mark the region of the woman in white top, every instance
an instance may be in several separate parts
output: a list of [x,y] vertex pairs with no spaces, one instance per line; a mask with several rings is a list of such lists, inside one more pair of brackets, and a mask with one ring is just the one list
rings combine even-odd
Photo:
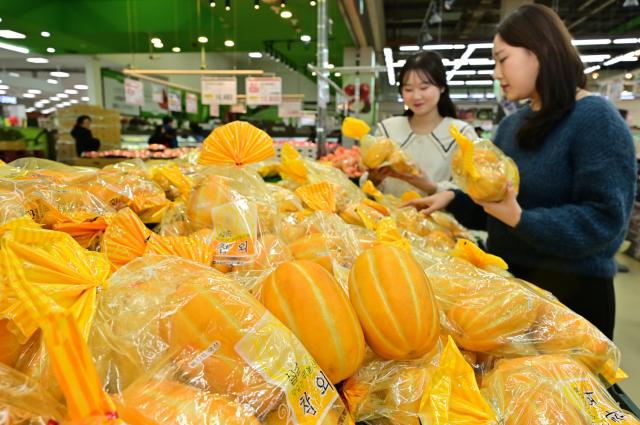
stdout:
[[440,54],[426,50],[408,58],[399,75],[400,91],[405,105],[408,109],[404,116],[392,117],[379,123],[375,135],[389,137],[399,145],[416,164],[421,171],[421,175],[415,176],[397,173],[387,167],[369,171],[368,177],[381,191],[399,196],[403,193],[411,190],[426,194],[431,194],[451,188],[451,159],[458,146],[449,132],[449,127],[453,122],[462,133],[473,139],[478,138],[474,130],[467,122],[455,119],[457,111],[449,95],[445,70]]

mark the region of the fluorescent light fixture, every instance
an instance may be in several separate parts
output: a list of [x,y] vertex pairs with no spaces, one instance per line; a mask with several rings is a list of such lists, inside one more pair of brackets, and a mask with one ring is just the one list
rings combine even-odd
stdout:
[[74,89],[67,89],[63,91],[66,93],[69,94],[78,94],[78,91]]
[[52,101],[56,102],[60,100],[60,98],[56,96],[51,96],[53,97],[48,98]]
[[58,98],[62,98],[62,99],[70,97],[69,96],[69,95],[65,93],[60,93],[56,95]]
[[150,40],[152,44],[157,44],[162,43],[161,39],[160,39],[156,37],[152,38],[150,39],[152,40]]
[[58,81],[54,79],[47,79],[47,81],[46,79],[47,83],[52,84],[58,84]]
[[75,104],[79,103],[79,101],[75,99],[73,99],[69,101],[71,104]]
[[5,95],[7,93],[6,90],[1,90],[0,88],[0,95]]
[[492,49],[493,47],[493,43],[472,43],[474,44],[469,44],[468,48],[479,49]]
[[45,99],[41,100],[39,100],[38,103],[42,104],[46,104],[45,105],[51,102],[49,101],[51,100]]
[[476,71],[474,70],[459,70],[455,71],[457,75],[476,75]]
[[300,37],[300,40],[306,43],[310,42],[311,40],[311,36],[306,34],[305,34]]
[[74,85],[74,88],[78,90],[87,90],[88,88],[88,86],[83,84],[78,84]]
[[63,103],[58,103],[60,104],[56,104],[57,109],[58,108],[62,108],[65,107],[65,104]]
[[493,80],[467,80],[466,82],[465,80],[465,85],[470,86],[492,86],[493,84]]
[[206,43],[208,42],[208,38],[205,36],[199,36],[197,40],[200,43]]
[[52,47],[49,47],[45,50],[49,53],[55,53],[56,51],[56,49]]
[[315,0],[311,0],[310,2],[310,6],[316,6],[316,4],[317,4]]
[[41,94],[42,92],[41,90],[37,89],[28,89],[27,92],[33,94]]
[[468,94],[452,93],[451,95],[450,93],[450,98],[453,99],[466,99],[468,98]]
[[450,81],[448,83],[449,86],[462,86],[464,85],[464,81],[454,80]]
[[51,34],[50,33],[46,31],[42,31],[40,34],[41,36],[46,38],[50,37]]
[[638,55],[640,55],[640,49],[621,55],[617,56],[603,63],[604,66],[607,66],[621,62],[634,62],[638,60]]
[[336,68],[335,67],[335,65],[330,63],[330,64],[327,65],[327,68],[330,69]]
[[342,74],[339,72],[337,72],[333,75],[336,77],[341,77]]
[[423,51],[424,50],[455,50],[453,49],[459,50],[464,49],[466,46],[463,44],[435,44],[433,45],[426,45],[422,46]]
[[26,35],[12,30],[0,30],[0,37],[8,39],[22,39],[26,38]]
[[495,94],[493,93],[487,93],[485,97],[488,99],[495,99]]
[[599,63],[612,57],[610,56],[612,55],[604,54],[595,54],[593,55],[581,55],[580,57],[583,63]]
[[9,86],[7,85],[3,85],[5,84],[1,85],[0,86],[0,90],[9,90]]
[[291,11],[289,10],[283,10],[280,14],[281,17],[285,19],[288,19],[292,17],[293,15]]
[[235,45],[234,41],[232,40],[225,40],[224,45],[227,47],[234,47]]
[[53,112],[55,112],[55,108],[51,108],[47,109],[40,111],[44,114],[49,114]]
[[471,58],[467,61],[469,65],[494,65],[495,63],[496,62],[492,59],[482,58]]
[[633,78],[633,74],[631,73],[626,73],[625,75],[625,79],[631,79]]
[[389,84],[393,86],[396,82],[394,69],[393,64],[394,64],[392,50],[392,49],[387,47],[383,49],[384,58],[387,71],[387,75]]
[[26,98],[35,98],[36,96],[35,94],[31,93],[23,93],[21,97]]
[[35,111],[36,109],[32,107],[25,109],[25,112],[30,113]]
[[9,76],[17,78],[21,77],[20,76],[20,74],[16,72],[11,72],[10,71]]
[[407,60],[403,59],[398,61],[393,64],[394,67],[399,68],[403,67],[405,65],[406,61]]
[[263,54],[260,52],[249,52],[249,54],[248,54],[250,58],[259,59],[263,57]]
[[490,69],[486,70],[479,70],[477,71],[477,75],[493,75],[493,73],[494,71]]
[[89,101],[89,97],[85,96],[86,97],[81,97],[81,100],[87,102]]
[[16,46],[11,44],[0,42],[0,48],[3,49],[13,51],[19,53],[27,54],[29,53],[29,49],[22,47]]
[[174,53],[178,53],[181,52],[181,48],[176,46],[172,48],[172,50]]
[[618,38],[620,39],[615,39],[613,40],[613,44],[618,44],[616,45],[625,44],[633,44],[640,43],[640,39],[638,38]]
[[476,99],[484,99],[485,97],[486,96],[482,93],[472,93],[470,96],[471,98]]
[[54,72],[50,72],[50,75],[54,77],[63,78],[67,78],[71,75],[70,74],[65,72],[59,71],[52,71]]
[[405,46],[401,46],[399,47],[399,51],[407,52],[414,51],[419,51],[420,49],[420,47],[416,45],[409,45]]
[[312,72],[312,76],[316,76],[316,72]]
[[27,58],[26,61],[31,63],[40,64],[44,64],[49,63],[49,60],[45,58],[39,57],[34,57],[30,58]]
[[155,43],[157,44],[153,44],[153,47],[157,49],[162,49],[164,47],[163,43]]
[[572,44],[575,46],[585,46],[602,45],[606,45],[611,44],[612,40],[610,39],[585,39],[581,40],[572,40]]

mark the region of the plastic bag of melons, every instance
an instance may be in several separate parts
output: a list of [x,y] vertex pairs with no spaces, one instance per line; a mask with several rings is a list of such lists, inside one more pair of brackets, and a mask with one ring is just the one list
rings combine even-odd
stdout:
[[69,185],[82,180],[96,174],[97,170],[87,167],[76,167],[53,161],[41,158],[27,157],[18,159],[0,167],[0,177],[3,178],[27,180],[45,180],[50,183]]
[[490,354],[497,357],[541,354],[567,354],[580,361],[596,374],[600,374],[611,384],[624,378],[623,372],[619,369],[620,353],[618,348],[592,324],[560,303],[550,294],[530,284],[503,274],[498,274],[478,268],[483,265],[486,269],[500,268],[500,262],[491,256],[483,253],[476,246],[470,252],[457,248],[455,257],[443,257],[425,269],[434,291],[442,316],[442,323],[446,331],[452,335],[458,345],[465,350]]
[[[336,390],[295,336],[262,305],[233,279],[207,266],[181,258],[166,256],[147,256],[133,261],[118,270],[109,281],[109,288],[100,299],[90,344],[94,359],[107,391],[129,395],[127,388],[149,374],[153,377],[158,365],[166,364],[166,357],[170,356],[171,379],[215,394],[240,406],[264,423],[351,423]],[[153,402],[155,389],[149,389],[150,395],[144,395],[144,387],[137,406]],[[174,391],[172,384],[160,383],[161,392],[170,396]],[[179,400],[186,400],[189,396],[179,396]]]
[[482,379],[482,390],[484,397],[498,410],[501,422],[507,425],[544,425],[548,424],[563,425],[620,424],[640,424],[639,420],[629,413],[622,410],[597,378],[582,364],[569,356],[561,355],[543,355],[539,356],[502,360]]
[[450,132],[460,147],[455,153],[452,159],[452,174],[454,183],[473,199],[488,202],[497,202],[502,200],[506,193],[508,183],[512,184],[515,191],[519,190],[519,171],[514,161],[508,157],[496,146],[490,140],[480,139],[473,141],[465,136],[452,124],[450,128]]

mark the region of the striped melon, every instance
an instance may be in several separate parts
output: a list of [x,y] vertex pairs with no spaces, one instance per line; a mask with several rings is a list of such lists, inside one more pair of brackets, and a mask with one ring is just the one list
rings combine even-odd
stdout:
[[311,261],[302,260],[284,263],[271,273],[263,283],[261,297],[263,304],[297,336],[332,382],[338,383],[355,373],[364,359],[365,347],[364,337],[357,317],[346,295],[330,273],[325,268]]
[[318,263],[330,272],[333,272],[332,253],[338,248],[334,240],[319,233],[314,233],[289,244],[288,248],[295,260],[309,260]]
[[213,222],[211,211],[214,208],[233,201],[233,197],[231,187],[231,180],[226,177],[213,175],[199,185],[195,187],[189,198],[187,205],[186,212],[191,221],[191,223],[195,229],[208,228],[212,228]]
[[419,358],[431,350],[438,340],[440,325],[438,311],[430,284],[423,270],[408,252],[387,244],[382,244],[364,252],[356,260],[349,275],[349,295],[363,329],[367,343],[380,356],[389,359],[408,359]]

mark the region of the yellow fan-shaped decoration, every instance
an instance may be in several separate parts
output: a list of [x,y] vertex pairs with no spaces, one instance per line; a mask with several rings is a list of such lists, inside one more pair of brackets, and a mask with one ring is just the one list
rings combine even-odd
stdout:
[[31,217],[27,215],[27,216],[20,217],[10,220],[3,224],[0,224],[0,237],[6,232],[19,228],[40,228],[40,225],[35,222]]
[[409,242],[407,239],[403,238],[399,230],[395,221],[389,217],[385,217],[377,223],[376,234],[376,238],[379,243],[383,243],[390,244],[409,252],[412,250]]
[[290,144],[289,143],[285,143],[282,148],[280,156],[282,162],[283,161],[288,161],[300,159],[302,158],[301,154]]
[[114,268],[118,268],[127,263],[133,259],[144,255],[146,247],[146,241],[152,233],[131,209],[125,207],[108,220],[108,225],[103,238],[101,249],[106,254]]
[[344,119],[342,126],[342,133],[346,136],[358,140],[362,138],[370,132],[370,127],[362,120],[352,117],[348,117]]
[[177,256],[189,259],[208,265],[213,261],[214,251],[210,245],[202,238],[195,235],[187,236],[163,236],[152,234],[147,244],[145,254],[170,255]]
[[336,208],[334,192],[335,192],[333,185],[327,182],[320,182],[322,183],[312,184],[300,187],[295,192],[306,205],[310,208],[317,211],[335,212]]
[[382,202],[380,201],[384,200],[384,196],[375,186],[371,180],[367,180],[363,186],[362,189],[364,193],[373,197],[377,202]]
[[470,177],[474,179],[479,179],[480,175],[475,165],[473,160],[474,150],[473,141],[472,141],[460,132],[454,124],[451,124],[450,128],[450,132],[459,146],[461,152],[462,158],[463,169],[468,173]]
[[508,269],[508,265],[502,258],[485,252],[471,241],[463,239],[459,239],[451,253],[452,256],[458,257],[468,261],[477,267],[484,269],[493,266],[506,270]]
[[79,223],[54,223],[52,227],[55,230],[64,232],[70,235],[85,249],[89,248],[104,232],[107,226],[106,220],[102,217],[98,217],[97,219],[92,221]]
[[281,162],[279,165],[279,173],[283,179],[292,180],[300,185],[308,183],[308,170],[304,163],[300,153],[292,146],[286,142],[282,149],[280,158]]
[[199,160],[199,163],[205,165],[244,165],[259,162],[276,155],[273,145],[273,141],[267,133],[246,122],[239,121],[235,121],[217,128],[204,140]]

